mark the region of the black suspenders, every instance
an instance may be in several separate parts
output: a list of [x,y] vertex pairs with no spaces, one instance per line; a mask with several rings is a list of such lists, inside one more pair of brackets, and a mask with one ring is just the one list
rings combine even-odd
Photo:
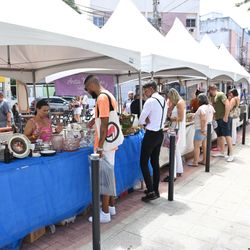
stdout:
[[157,100],[157,101],[160,105],[162,109],[162,115],[161,119],[160,130],[162,129],[163,118],[164,114],[165,104],[166,104],[164,99],[164,104],[162,105],[160,101],[158,101],[160,100],[154,97],[151,97],[156,100]]

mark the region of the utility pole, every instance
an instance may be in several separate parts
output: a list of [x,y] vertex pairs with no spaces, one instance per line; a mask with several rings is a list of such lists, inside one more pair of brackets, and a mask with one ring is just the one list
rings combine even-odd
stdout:
[[244,58],[244,54],[245,50],[244,43],[245,29],[244,27],[242,30],[241,48],[240,49],[240,64],[243,66],[245,66]]
[[158,0],[153,0],[153,21],[152,23],[155,28],[159,31],[161,31],[161,17],[158,10],[158,6],[160,3],[160,1]]

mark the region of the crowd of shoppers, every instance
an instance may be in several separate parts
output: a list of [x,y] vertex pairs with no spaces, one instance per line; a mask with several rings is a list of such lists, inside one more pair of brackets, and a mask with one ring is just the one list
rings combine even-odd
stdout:
[[[159,158],[164,136],[165,123],[169,121],[168,129],[176,134],[175,156],[174,175],[175,179],[182,176],[183,168],[182,153],[186,146],[186,103],[177,90],[172,88],[165,93],[159,93],[157,90],[157,83],[154,81],[150,81],[143,86],[143,95],[145,98],[141,111],[139,96],[129,92],[128,99],[124,104],[123,112],[138,115],[139,119],[139,125],[145,128],[145,132],[141,147],[140,162],[141,169],[146,187],[142,201],[147,202],[154,200],[160,197],[159,187],[160,177],[160,171]],[[210,85],[208,91],[208,95],[197,89],[195,100],[192,101],[191,109],[194,113],[193,117],[195,130],[193,141],[194,145],[194,154],[193,161],[187,165],[197,167],[206,163],[207,124],[216,121],[217,125],[215,129],[217,136],[217,145],[219,149],[219,153],[213,156],[225,157],[226,161],[230,162],[234,160],[233,153],[233,144],[236,144],[237,137],[236,132],[237,123],[239,119],[239,107],[240,101],[238,93],[236,89],[232,89],[226,94],[219,91],[215,85]],[[109,123],[113,113],[117,116],[118,105],[113,95],[101,86],[99,79],[93,75],[89,75],[84,82],[85,89],[92,97],[96,99],[95,113],[95,117],[89,122],[88,127],[96,126],[96,135],[94,148],[96,153],[105,158],[112,167],[114,173],[115,163],[115,154],[118,145],[112,148],[107,148],[105,145],[109,130]],[[48,105],[44,103],[37,107],[37,115],[41,116],[38,120],[30,121],[25,128],[25,134],[31,139],[36,139],[38,135],[37,132],[43,124],[45,130],[51,132],[49,120],[43,118],[47,117],[48,109]],[[102,207],[100,210],[100,223],[108,223],[116,213],[114,197],[107,194],[102,194]],[[3,95],[0,92],[0,100],[1,122],[8,126],[10,119],[10,111],[5,104],[3,99]],[[72,105],[74,112],[74,117],[75,121],[80,122],[80,117],[83,104],[80,96],[76,98]],[[228,146],[229,152],[227,158],[225,152],[225,140]],[[149,161],[153,169],[152,178],[150,173]],[[170,180],[169,175],[162,180],[167,182]],[[201,147],[203,153],[201,161],[200,158]],[[88,221],[92,222],[93,218],[91,216]]]

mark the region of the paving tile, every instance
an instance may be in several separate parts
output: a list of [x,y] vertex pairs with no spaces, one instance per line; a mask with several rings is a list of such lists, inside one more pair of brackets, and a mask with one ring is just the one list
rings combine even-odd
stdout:
[[204,241],[190,237],[186,235],[172,231],[165,229],[161,229],[151,235],[150,240],[155,241],[153,242],[161,243],[171,248],[171,249],[180,250],[186,249],[191,250],[199,249],[202,250],[207,250],[211,249],[212,245]]
[[250,240],[238,236],[225,233],[222,233],[219,238],[215,245],[216,248],[213,249],[219,249],[224,248],[232,250],[248,250],[250,247]]
[[193,224],[197,225],[211,229],[219,231],[223,231],[226,227],[230,225],[230,222],[224,219],[219,218],[211,216],[210,214],[205,213]]
[[188,232],[189,236],[200,240],[205,241],[211,244],[214,244],[218,239],[221,233],[219,230],[216,230],[208,227],[197,225],[196,225]]
[[235,223],[231,223],[233,224],[228,225],[223,231],[228,234],[231,235],[237,236],[248,239],[249,241],[250,239],[250,227],[248,226],[246,226],[241,224]]
[[154,242],[145,238],[133,234],[125,231],[123,231],[117,235],[113,238],[109,238],[109,239],[103,242],[102,247],[103,250],[131,250],[167,250],[174,249],[163,244]]

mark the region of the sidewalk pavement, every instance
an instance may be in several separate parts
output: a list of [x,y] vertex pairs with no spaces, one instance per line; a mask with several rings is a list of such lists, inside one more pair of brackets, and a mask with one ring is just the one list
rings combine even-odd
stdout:
[[[144,204],[140,199],[144,192],[140,191],[133,192],[123,199],[118,201],[117,208],[118,215],[114,216],[112,222],[101,226],[101,242],[102,250],[173,250],[194,250],[198,249],[205,250],[209,249],[218,250],[226,249],[237,250],[245,250],[250,249],[250,156],[250,133],[248,132],[245,146],[239,145],[235,148],[235,161],[231,163],[227,163],[223,158],[212,158],[210,173],[205,173],[204,167],[194,168],[186,167],[184,176],[178,179],[175,184],[175,199],[172,203],[167,200],[167,183],[161,183],[161,198]],[[33,244],[23,246],[22,250],[39,249],[44,249],[48,250],[57,249],[75,249],[88,250],[92,249],[91,234],[91,225],[87,221],[87,216],[79,217],[75,223],[65,227],[60,227],[54,235],[48,234]]]

